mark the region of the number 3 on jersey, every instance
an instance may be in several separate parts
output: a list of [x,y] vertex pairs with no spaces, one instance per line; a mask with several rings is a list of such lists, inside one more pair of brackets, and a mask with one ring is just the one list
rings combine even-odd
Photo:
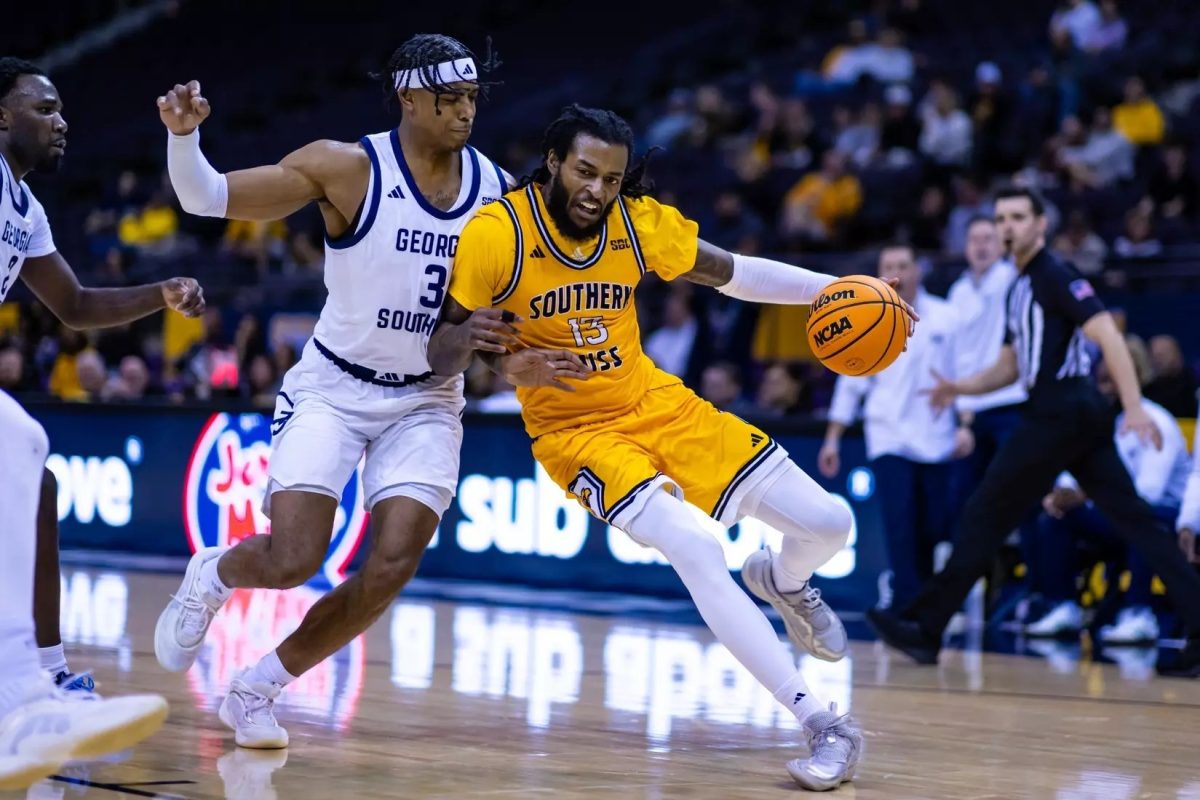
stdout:
[[[440,264],[429,264],[425,270],[425,277],[434,276],[426,286],[419,299],[420,305],[432,309],[440,309],[443,302],[448,275],[447,268]],[[432,293],[432,297],[427,297],[426,292]]]
[[598,345],[608,341],[608,331],[601,316],[587,317],[569,318],[567,322],[570,326],[577,346],[582,347],[586,345]]

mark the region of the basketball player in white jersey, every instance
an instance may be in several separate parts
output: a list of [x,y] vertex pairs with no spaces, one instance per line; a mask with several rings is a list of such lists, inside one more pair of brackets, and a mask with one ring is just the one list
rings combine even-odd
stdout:
[[[185,210],[199,215],[256,220],[280,219],[316,200],[326,227],[325,274],[328,298],[300,362],[287,374],[277,403],[265,509],[272,520],[271,535],[250,537],[232,548],[205,548],[192,557],[180,590],[159,618],[155,639],[157,659],[166,670],[183,671],[194,662],[213,617],[235,587],[291,588],[306,582],[323,564],[341,492],[365,449],[364,493],[373,524],[373,547],[361,570],[316,603],[297,630],[276,649],[235,679],[218,713],[241,746],[266,749],[287,747],[289,737],[273,716],[273,701],[286,685],[357,637],[385,610],[412,575],[457,487],[463,402],[461,377],[434,376],[425,353],[443,301],[459,232],[477,209],[508,191],[508,177],[494,163],[468,145],[483,68],[464,45],[447,36],[424,34],[412,37],[393,54],[383,77],[388,93],[397,96],[403,114],[398,128],[349,143],[317,141],[289,154],[278,164],[219,175],[200,152],[197,128],[211,112],[197,82],[177,86],[157,101],[161,117],[169,131],[168,162],[172,183]],[[581,364],[562,351],[528,352],[501,360],[510,380],[522,383],[586,374]],[[497,309],[473,318],[473,336],[485,350],[503,354],[515,330]]]
[[[132,746],[157,730],[168,715],[166,701],[155,694],[102,700],[87,692],[70,694],[55,686],[39,664],[34,632],[34,579],[38,532],[36,521],[49,443],[43,428],[7,394],[0,390],[0,545],[5,553],[0,562],[0,789],[23,788],[57,771],[68,759],[96,757]],[[36,65],[18,58],[0,58],[0,304],[5,300],[19,277],[63,323],[78,329],[127,323],[169,306],[193,316],[204,310],[203,294],[193,279],[175,278],[160,284],[116,289],[84,289],[56,249],[45,212],[22,178],[32,171],[56,171],[65,152],[67,127],[56,88]],[[41,563],[42,579],[51,581],[54,604],[39,603],[39,613],[57,615],[57,553],[51,572]],[[57,619],[38,619],[38,629],[57,634]],[[41,526],[56,538],[55,526]],[[55,503],[52,492],[44,502]]]

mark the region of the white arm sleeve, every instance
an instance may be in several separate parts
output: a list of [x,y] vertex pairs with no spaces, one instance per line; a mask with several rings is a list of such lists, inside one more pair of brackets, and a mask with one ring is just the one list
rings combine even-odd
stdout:
[[718,292],[737,299],[752,302],[793,305],[810,304],[822,288],[835,281],[835,277],[815,272],[799,267],[763,258],[735,254],[731,255],[733,260],[733,274],[729,282],[716,288]]
[[167,161],[170,178],[182,208],[187,212],[199,216],[224,217],[227,211],[228,199],[228,183],[225,175],[217,172],[205,158],[199,147],[199,128],[184,137],[168,132]]

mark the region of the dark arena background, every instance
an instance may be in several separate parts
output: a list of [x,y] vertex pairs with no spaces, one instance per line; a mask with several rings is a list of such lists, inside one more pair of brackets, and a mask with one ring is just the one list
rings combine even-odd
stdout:
[[[239,749],[216,713],[233,679],[291,633],[322,595],[360,570],[374,542],[361,462],[339,503],[328,551],[315,577],[295,589],[237,589],[218,615],[192,668],[168,673],[155,660],[154,625],[196,551],[271,533],[263,508],[282,378],[299,360],[325,301],[325,230],[316,203],[275,222],[228,220],[185,213],[167,171],[166,135],[154,102],[177,83],[199,79],[213,112],[203,126],[203,153],[220,173],[271,163],[318,138],[348,142],[397,126],[400,116],[373,76],[411,34],[440,31],[497,60],[469,142],[518,180],[539,167],[542,130],[570,103],[613,109],[630,123],[656,199],[699,223],[700,237],[722,248],[838,276],[878,273],[881,249],[911,248],[920,298],[947,298],[949,312],[967,314],[951,287],[969,272],[970,233],[1005,184],[1034,188],[1046,202],[1047,248],[1071,262],[1125,335],[1144,397],[1164,412],[1159,427],[1178,451],[1178,497],[1130,467],[1135,482],[1197,570],[1200,466],[1193,466],[1200,364],[1200,4],[1167,0],[1029,0],[1017,3],[939,0],[559,4],[537,0],[460,0],[459,4],[258,0],[73,0],[5,9],[0,54],[33,60],[56,85],[69,126],[67,154],[57,175],[30,174],[26,184],[45,207],[57,248],[86,287],[128,287],[189,275],[202,285],[208,309],[196,319],[168,310],[119,327],[79,331],[62,322],[19,281],[0,307],[0,383],[48,432],[61,550],[61,636],[73,671],[91,670],[102,697],[154,691],[171,703],[165,728],[138,746],[98,761],[71,761],[18,798],[769,798],[801,793],[783,766],[808,752],[808,733],[711,634],[666,557],[591,515],[534,461],[513,388],[477,359],[467,371],[458,489],[412,579],[362,636],[287,687],[274,706],[292,741],[286,750]],[[829,470],[827,432],[842,421],[835,398],[838,377],[814,358],[805,334],[808,306],[747,303],[695,284],[647,274],[635,293],[643,348],[708,402],[763,429],[854,518],[847,542],[812,578],[852,639],[844,659],[827,663],[791,645],[777,610],[760,603],[812,689],[854,716],[867,742],[855,779],[836,791],[865,798],[1199,799],[1200,683],[1155,672],[1186,649],[1186,626],[1161,581],[1112,537],[1090,498],[1058,507],[1054,488],[1029,508],[949,625],[938,665],[919,665],[877,640],[864,615],[905,591],[891,561],[908,546],[924,577],[941,567],[956,544],[972,458],[946,457],[942,491],[918,480],[900,488],[893,456],[870,446],[879,431],[921,439],[924,394],[886,396],[873,434],[871,397],[854,413]],[[694,522],[718,541],[735,580],[752,552],[781,546],[781,532],[753,518],[726,530],[694,506]]]

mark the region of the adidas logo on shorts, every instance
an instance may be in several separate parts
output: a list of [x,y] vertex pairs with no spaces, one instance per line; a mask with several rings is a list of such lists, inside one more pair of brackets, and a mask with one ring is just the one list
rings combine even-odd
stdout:
[[750,434],[751,443],[752,447],[756,447],[763,442],[765,437],[755,433]]

